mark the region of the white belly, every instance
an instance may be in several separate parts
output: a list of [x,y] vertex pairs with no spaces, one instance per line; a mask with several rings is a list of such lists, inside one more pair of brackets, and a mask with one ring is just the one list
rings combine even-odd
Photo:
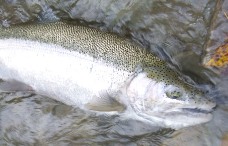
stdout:
[[75,51],[71,51],[64,48],[60,46],[48,44],[25,40],[13,39],[0,39],[0,77],[4,80],[16,80],[24,83],[32,87],[36,92],[56,99],[70,105],[75,105],[79,106],[86,103],[95,95],[102,91],[117,91],[127,78],[130,73],[116,68],[110,64],[104,63],[104,61],[95,59],[91,56],[82,54]]

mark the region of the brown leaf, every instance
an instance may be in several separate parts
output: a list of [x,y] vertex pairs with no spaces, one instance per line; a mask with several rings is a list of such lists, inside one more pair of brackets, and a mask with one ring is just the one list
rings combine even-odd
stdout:
[[225,44],[221,46],[216,49],[214,54],[213,54],[211,58],[206,64],[206,66],[219,67],[223,67],[227,65],[228,65],[228,43]]

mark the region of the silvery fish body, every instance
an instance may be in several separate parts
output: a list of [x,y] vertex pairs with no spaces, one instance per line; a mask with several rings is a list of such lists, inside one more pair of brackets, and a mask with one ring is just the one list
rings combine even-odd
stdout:
[[200,91],[182,81],[178,74],[167,66],[168,65],[146,50],[116,35],[100,31],[99,30],[78,25],[68,24],[61,22],[56,23],[42,24],[25,24],[14,26],[7,28],[0,28],[0,78],[5,82],[1,82],[0,89],[11,91],[25,91],[29,90],[41,95],[44,95],[53,98],[66,104],[99,113],[114,114],[123,114],[124,116],[142,120],[146,122],[156,123],[160,126],[177,129],[184,127],[207,122],[211,119],[211,111],[215,104],[205,99]]

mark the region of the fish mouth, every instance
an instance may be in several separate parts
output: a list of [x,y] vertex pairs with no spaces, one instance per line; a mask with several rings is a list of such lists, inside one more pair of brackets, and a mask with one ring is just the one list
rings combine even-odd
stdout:
[[190,106],[186,107],[182,107],[181,110],[183,112],[195,114],[199,114],[203,115],[203,114],[207,115],[205,114],[210,114],[214,111],[217,106],[214,102],[211,102],[207,104],[196,105],[192,107]]
[[[210,121],[213,117],[213,115],[212,113],[216,107],[216,105],[214,104],[205,105],[201,104],[202,105],[189,105],[175,108],[161,112],[157,111],[145,114],[141,114],[139,115],[146,119],[151,119],[156,121],[160,121],[158,123],[164,124],[167,127],[178,130],[179,129],[185,127],[193,126],[199,124],[205,123]],[[147,116],[150,115],[149,117]]]
[[209,109],[205,110],[207,109],[193,108],[182,108],[183,111],[192,113],[196,113],[197,115],[197,113],[201,114],[199,113],[204,114],[208,114],[212,113],[213,109],[207,110]]

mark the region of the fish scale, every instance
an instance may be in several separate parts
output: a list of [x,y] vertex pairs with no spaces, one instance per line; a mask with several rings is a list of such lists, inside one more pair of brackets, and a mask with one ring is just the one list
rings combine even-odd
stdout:
[[132,72],[139,63],[145,62],[150,64],[154,62],[159,62],[160,64],[164,64],[159,58],[155,57],[143,49],[123,38],[119,38],[119,37],[113,34],[106,33],[98,30],[82,26],[77,26],[72,24],[68,24],[61,22],[56,23],[40,24],[31,25],[27,26],[26,24],[17,25],[16,27],[13,26],[8,29],[1,30],[1,34],[0,38],[11,38],[9,37],[18,38],[28,38],[31,40],[37,41],[38,40],[42,42],[51,43],[63,46],[73,50],[77,49],[78,52],[91,55],[95,58],[102,58],[105,62],[110,63],[117,65],[123,69]]

